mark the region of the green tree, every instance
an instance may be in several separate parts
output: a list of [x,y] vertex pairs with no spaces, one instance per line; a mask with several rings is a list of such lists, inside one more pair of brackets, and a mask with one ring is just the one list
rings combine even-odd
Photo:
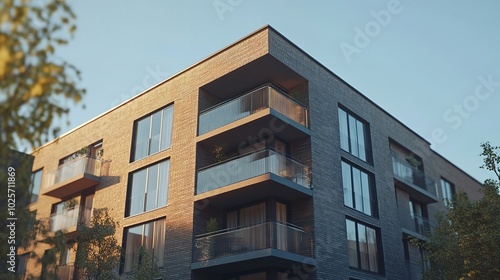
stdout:
[[138,263],[133,266],[132,273],[130,277],[131,280],[152,280],[156,279],[159,275],[159,268],[157,264],[157,259],[150,255],[148,251],[143,247],[141,246],[137,254]]
[[25,143],[35,147],[48,140],[51,131],[54,137],[59,131],[59,127],[53,127],[53,118],[67,115],[68,111],[67,101],[79,102],[85,92],[75,84],[80,78],[80,72],[72,65],[55,55],[55,48],[67,44],[75,30],[75,15],[68,4],[63,0],[28,1],[24,0],[0,0],[0,144],[1,156],[5,155],[8,148],[18,150],[18,143]]
[[424,276],[425,279],[454,279],[474,279],[481,280],[500,279],[500,197],[498,193],[500,176],[500,147],[494,147],[487,141],[481,145],[483,152],[484,165],[480,167],[492,171],[498,179],[489,179],[485,181],[483,190],[484,196],[479,201],[470,201],[464,192],[459,192],[453,197],[449,211],[438,215],[438,224],[427,241],[419,244],[427,250],[431,266]]
[[78,232],[75,236],[75,244],[77,244],[77,252],[75,264],[81,279],[106,280],[115,279],[120,279],[116,273],[120,260],[122,249],[114,235],[118,224],[109,214],[109,210],[106,208],[94,210],[94,214],[88,227],[84,221],[79,222]]

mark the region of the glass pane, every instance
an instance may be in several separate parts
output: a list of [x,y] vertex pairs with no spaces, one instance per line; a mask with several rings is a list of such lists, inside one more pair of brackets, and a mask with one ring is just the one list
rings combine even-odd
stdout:
[[156,257],[158,261],[158,266],[161,267],[163,266],[164,247],[165,237],[165,220],[159,220],[155,222],[154,247],[154,257]]
[[369,262],[368,249],[368,245],[366,235],[366,228],[364,225],[358,224],[358,240],[360,259],[360,268],[364,269],[369,270]]
[[42,175],[43,171],[41,170],[39,170],[32,174],[31,191],[31,196],[30,203],[33,203],[37,201],[39,194],[41,184],[42,180]]
[[146,249],[151,256],[153,255],[153,243],[154,227],[153,222],[148,223],[144,224],[144,233],[142,246]]
[[346,221],[347,237],[348,245],[349,265],[349,266],[354,267],[358,267],[358,266],[357,243],[355,223],[353,221],[347,220]]
[[132,215],[143,212],[144,210],[144,199],[146,183],[146,176],[148,170],[144,169],[133,174],[129,200],[130,200],[130,209],[129,214]]
[[261,203],[256,205],[247,207],[240,209],[240,226],[250,226],[258,224],[264,223],[266,219],[266,210],[265,203]]
[[149,150],[149,154],[152,154],[158,152],[160,148],[159,145],[160,145],[160,141],[161,119],[161,111],[156,113],[152,116],[151,131],[150,143]]
[[368,247],[369,265],[369,270],[374,271],[372,272],[377,272],[379,271],[378,266],[378,254],[377,249],[376,232],[375,230],[370,228],[366,228],[367,240]]
[[167,205],[168,201],[169,173],[169,160],[168,160],[159,164],[159,173],[160,179],[159,177],[158,196],[157,198],[158,202],[158,207],[162,206]]
[[356,126],[357,135],[357,139],[359,155],[359,158],[366,161],[365,139],[364,132],[364,126],[362,122],[358,121],[356,121],[357,127]]
[[164,150],[170,147],[171,145],[172,128],[173,118],[173,106],[171,106],[163,110],[162,130],[161,135],[161,145],[160,150]]
[[146,117],[146,118],[138,122],[137,121],[137,126],[135,138],[135,149],[134,160],[137,160],[142,158],[148,155],[148,145],[149,141],[150,123],[151,119],[150,117]]
[[355,168],[352,168],[353,178],[353,184],[355,199],[354,198],[355,208],[357,210],[363,212],[363,206],[362,201],[363,203],[361,184],[361,171]]
[[351,149],[350,151],[353,155],[358,156],[359,156],[359,153],[357,139],[358,139],[357,134],[356,123],[356,119],[351,116],[348,116],[349,124],[349,131],[350,145]]
[[344,162],[342,162],[342,176],[344,195],[344,201],[345,205],[352,208],[353,206],[352,186],[351,173],[351,166]]
[[226,222],[227,228],[234,228],[238,226],[238,212],[236,211],[231,211],[233,212],[228,212],[226,216]]
[[125,260],[125,264],[124,269],[126,273],[132,270],[134,264],[138,263],[137,254],[139,250],[140,246],[142,246],[142,236],[143,224],[138,226],[132,227],[126,230],[126,243]]
[[157,207],[157,203],[156,199],[157,197],[158,175],[158,165],[155,165],[148,168],[148,182],[146,192],[146,211],[154,209]]
[[347,114],[343,110],[339,109],[339,120],[340,132],[341,148],[346,151],[349,151],[349,146],[348,129]]
[[361,179],[362,199],[362,203],[361,201],[363,208],[363,212],[368,215],[372,215],[370,188],[368,174],[361,172]]

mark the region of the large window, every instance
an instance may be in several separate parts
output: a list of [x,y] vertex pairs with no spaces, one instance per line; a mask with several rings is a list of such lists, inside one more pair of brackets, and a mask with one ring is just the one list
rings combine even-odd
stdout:
[[348,246],[349,266],[375,272],[380,272],[380,263],[377,238],[377,231],[372,228],[348,219],[346,221]]
[[42,181],[43,170],[42,169],[32,173],[31,183],[30,188],[31,197],[30,198],[30,203],[33,203],[37,201],[38,199],[39,194]]
[[345,162],[342,162],[342,177],[344,193],[344,202],[346,206],[353,208],[368,215],[374,215],[374,209],[375,205],[373,201],[374,194],[372,194],[372,189],[371,185],[372,180],[368,174],[356,168]]
[[451,205],[451,201],[455,193],[455,189],[453,184],[446,180],[442,178],[441,179],[441,184],[443,199],[443,203],[448,207],[452,206]]
[[125,252],[124,272],[130,272],[135,265],[137,265],[140,261],[138,253],[140,248],[143,247],[155,261],[156,260],[159,267],[163,266],[164,247],[165,237],[165,220],[162,219],[127,228],[124,230]]
[[363,122],[358,119],[354,116],[339,108],[339,124],[340,128],[341,148],[346,151],[350,153],[364,161],[370,161],[370,157],[368,147],[369,140],[368,136],[367,125]]
[[128,207],[127,216],[133,215],[154,209],[163,206],[167,205],[168,199],[169,169],[169,159],[158,164],[153,165],[141,170],[131,173],[128,193],[127,197],[128,201]]
[[166,149],[171,146],[172,123],[173,119],[173,106],[165,108],[135,122],[134,127],[134,132],[135,132],[133,144],[133,156],[132,161],[138,160],[147,156]]

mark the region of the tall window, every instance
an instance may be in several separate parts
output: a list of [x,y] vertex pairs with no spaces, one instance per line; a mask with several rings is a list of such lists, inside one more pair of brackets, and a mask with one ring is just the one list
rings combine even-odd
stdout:
[[17,276],[21,278],[19,279],[25,279],[26,269],[28,260],[30,256],[30,253],[26,253],[28,254],[18,255],[18,261]]
[[453,184],[446,180],[442,178],[441,179],[441,184],[443,199],[443,203],[448,207],[452,206],[451,205],[451,201],[455,193],[455,189]]
[[168,199],[169,169],[169,159],[160,163],[132,173],[127,197],[128,201],[128,207],[127,216],[136,214],[151,210],[159,207],[167,205]]
[[377,234],[376,230],[372,228],[348,219],[346,221],[348,246],[349,266],[375,272],[380,272],[380,263],[378,249]]
[[368,161],[369,154],[367,154],[368,135],[367,130],[367,125],[363,122],[359,120],[355,117],[343,110],[339,108],[339,124],[340,128],[341,148],[346,151],[350,153],[364,161]]
[[345,162],[342,162],[342,175],[344,194],[344,202],[346,206],[353,208],[368,215],[373,215],[373,209],[375,206],[372,202],[372,197],[373,197],[370,177],[368,174],[356,168]]
[[140,260],[138,254],[140,247],[142,247],[156,260],[159,267],[163,267],[163,260],[165,240],[165,220],[162,219],[127,228],[124,230],[125,252],[124,272],[129,272],[132,270],[133,266],[139,264]]
[[37,201],[38,199],[39,194],[42,181],[43,170],[41,169],[37,171],[32,173],[31,183],[30,188],[31,197],[30,199],[30,203],[33,203]]
[[171,146],[172,123],[173,119],[173,106],[169,106],[135,122],[134,127],[135,132],[133,144],[133,156],[132,161],[138,160],[147,156],[166,149]]

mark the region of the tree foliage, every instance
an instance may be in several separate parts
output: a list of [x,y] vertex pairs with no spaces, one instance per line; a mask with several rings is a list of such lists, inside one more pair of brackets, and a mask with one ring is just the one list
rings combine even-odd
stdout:
[[109,214],[109,210],[106,208],[94,210],[94,214],[88,227],[84,221],[80,221],[77,233],[75,237],[75,241],[78,247],[75,263],[81,279],[105,280],[120,279],[116,273],[116,269],[119,265],[122,249],[114,235],[118,224]]
[[470,201],[464,192],[459,192],[453,197],[449,211],[438,215],[438,224],[427,242],[420,244],[427,250],[431,266],[425,274],[425,279],[474,279],[481,280],[500,279],[500,197],[498,193],[500,176],[500,147],[495,147],[487,142],[480,145],[483,149],[482,155],[485,163],[482,167],[495,173],[497,179],[490,179],[485,181],[483,190],[484,194],[483,198],[477,201]]
[[79,102],[85,92],[75,84],[80,78],[80,72],[72,65],[56,56],[55,48],[67,44],[76,28],[74,23],[75,15],[67,3],[63,0],[48,0],[38,1],[16,0],[0,0],[0,139],[2,150],[9,148],[17,150],[19,143],[25,143],[35,147],[48,140],[51,131],[54,137],[60,129],[53,126],[54,117],[61,117],[68,113],[67,100]]
[[133,266],[132,273],[129,279],[134,280],[152,280],[156,279],[159,275],[159,268],[157,264],[157,259],[152,256],[142,245],[137,253],[137,258],[139,262]]

